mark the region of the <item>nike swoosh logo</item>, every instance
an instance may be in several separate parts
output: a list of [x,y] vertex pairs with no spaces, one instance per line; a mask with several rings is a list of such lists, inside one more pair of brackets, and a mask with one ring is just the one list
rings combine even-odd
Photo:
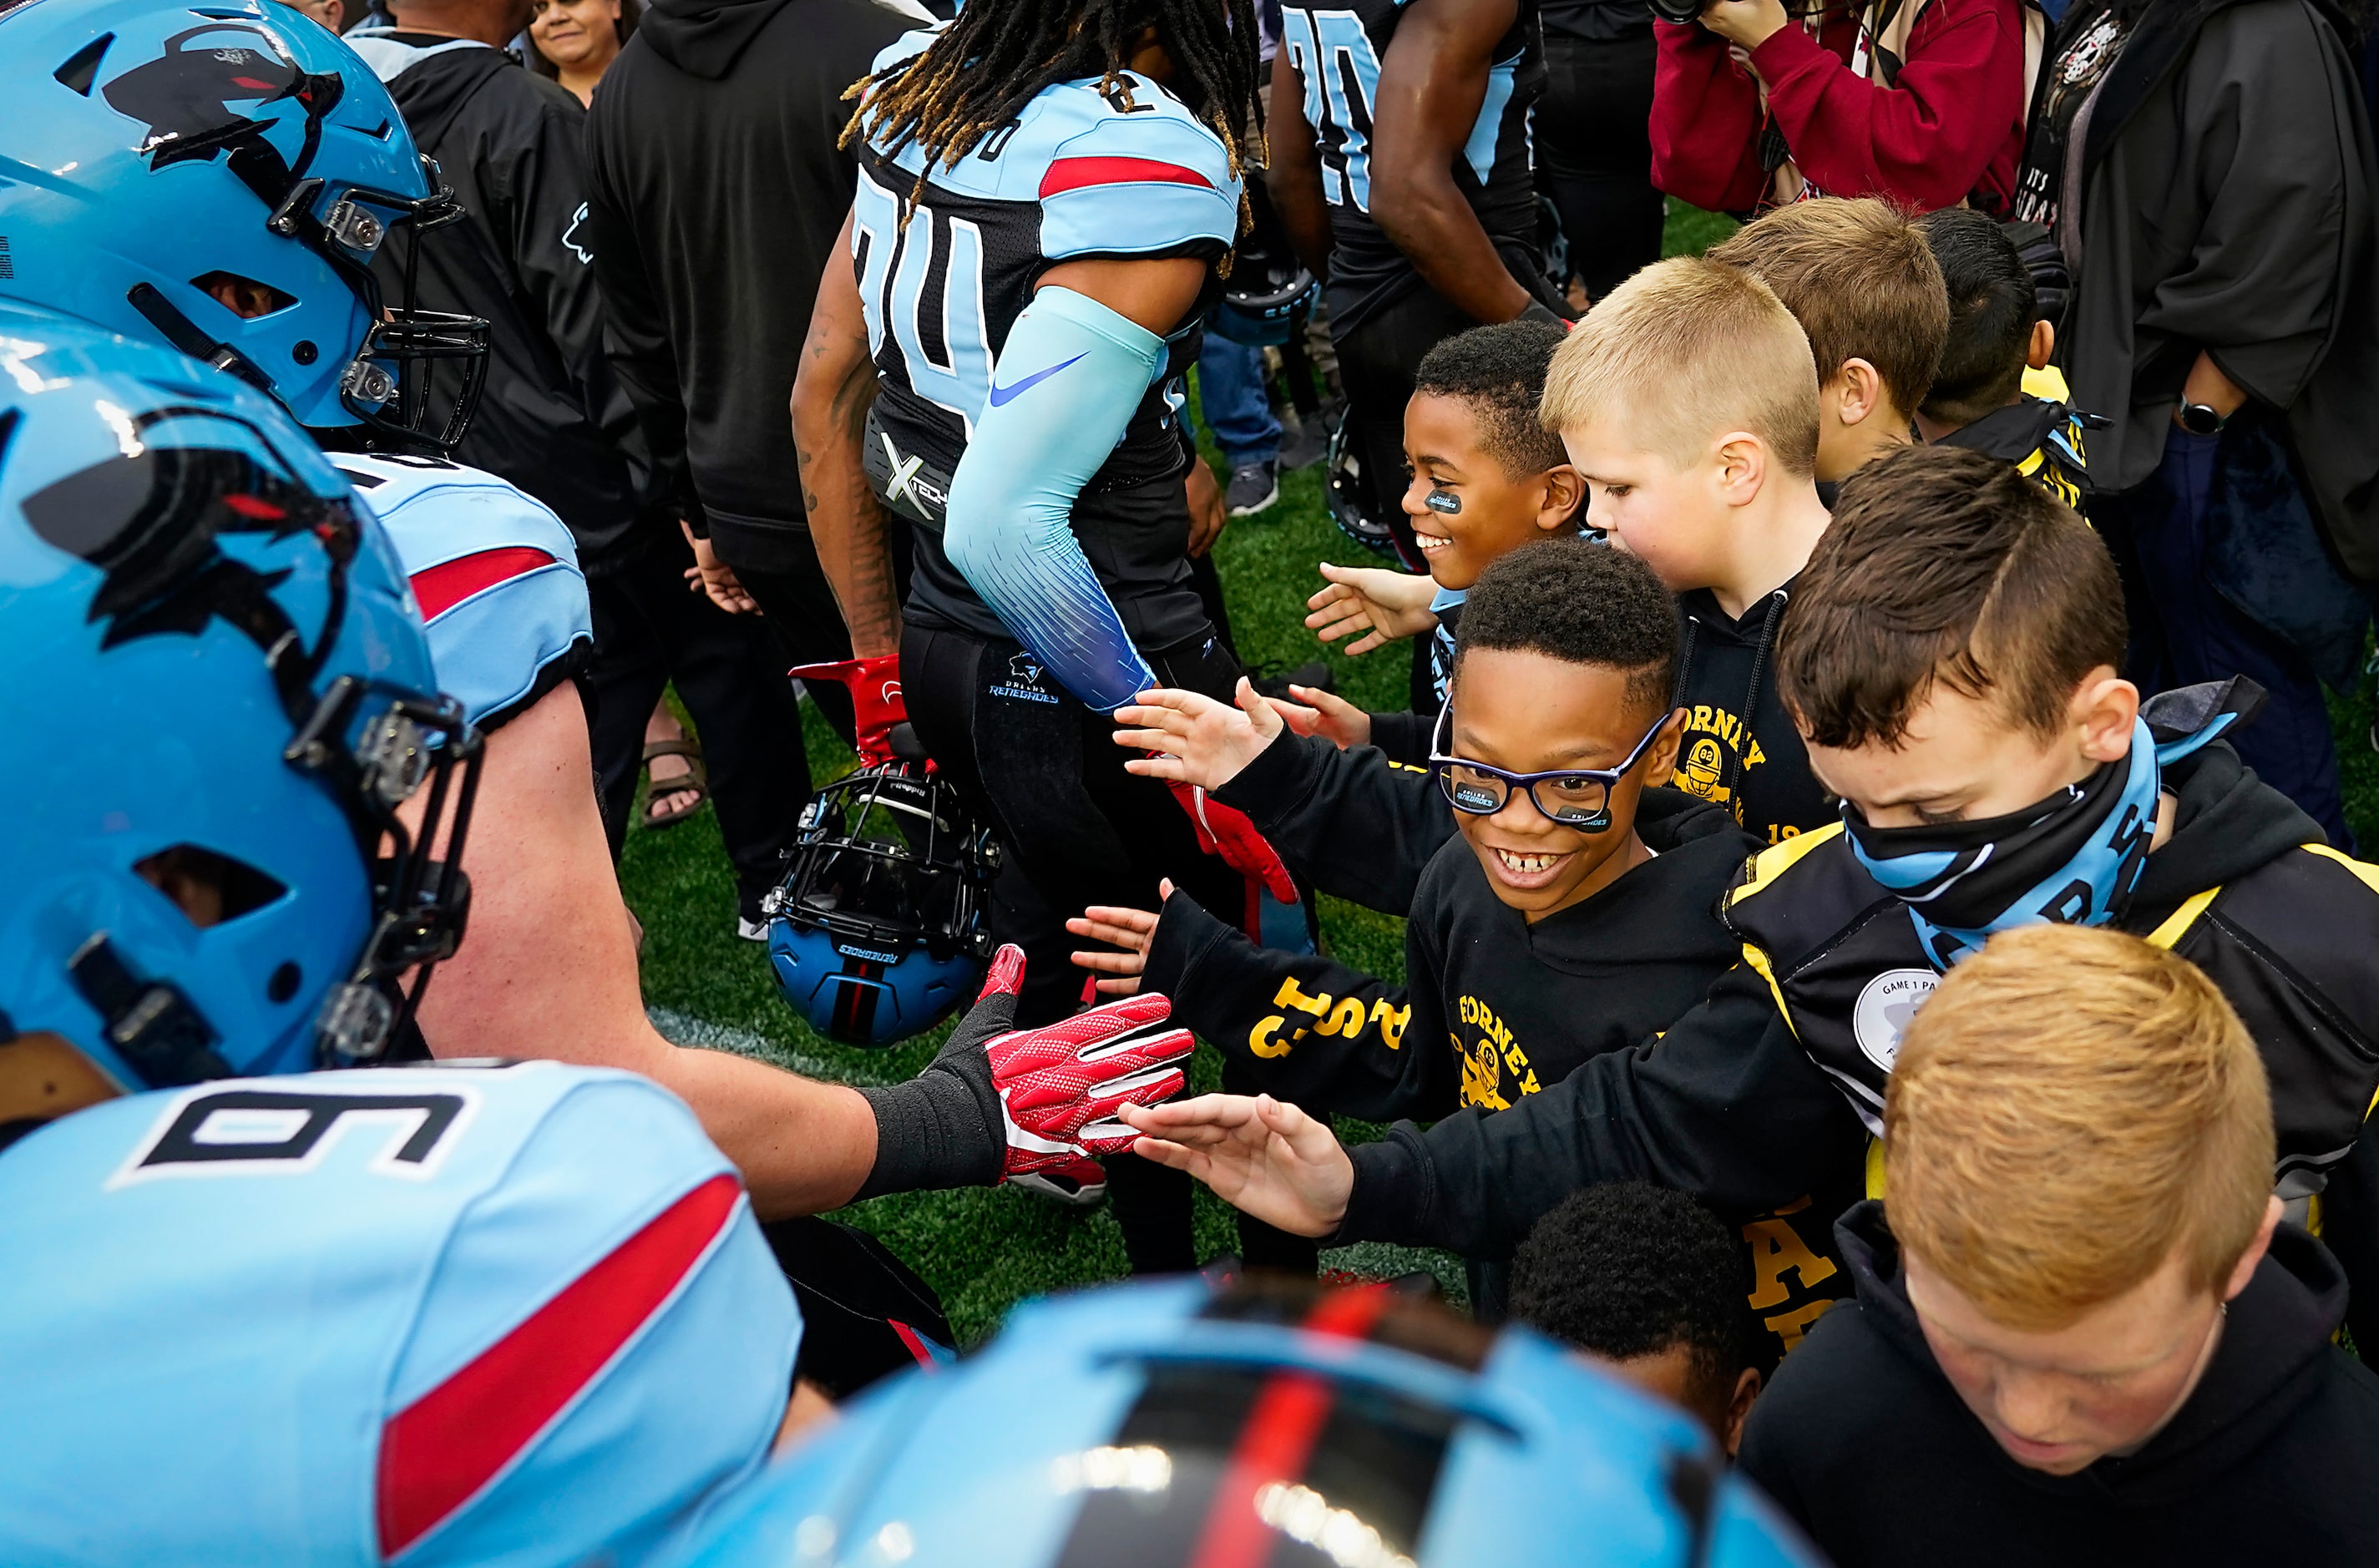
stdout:
[[1041,381],[1059,372],[1086,356],[1086,353],[1027,376],[1004,388],[995,383],[990,393],[990,402],[993,406],[1002,406]]

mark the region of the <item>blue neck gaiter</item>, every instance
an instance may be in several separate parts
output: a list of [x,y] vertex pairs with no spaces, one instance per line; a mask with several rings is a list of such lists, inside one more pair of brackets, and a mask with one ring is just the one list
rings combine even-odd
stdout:
[[1920,942],[1936,968],[1944,970],[1981,948],[1992,933],[2031,923],[2103,924],[2115,917],[2139,880],[2152,841],[2159,790],[2159,752],[2145,719],[2140,719],[2130,754],[2044,801],[2000,817],[1913,827],[1876,828],[1846,802],[1842,812],[1852,850],[1870,875],[1906,905]]

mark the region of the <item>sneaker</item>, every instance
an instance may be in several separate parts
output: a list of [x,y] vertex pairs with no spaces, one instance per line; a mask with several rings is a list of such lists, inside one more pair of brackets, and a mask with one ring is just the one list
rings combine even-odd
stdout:
[[764,943],[768,938],[767,916],[763,907],[763,895],[740,895],[738,900],[737,935],[743,940]]
[[1279,498],[1276,461],[1261,461],[1239,464],[1234,468],[1225,496],[1227,513],[1234,517],[1247,516],[1263,512],[1273,506]]

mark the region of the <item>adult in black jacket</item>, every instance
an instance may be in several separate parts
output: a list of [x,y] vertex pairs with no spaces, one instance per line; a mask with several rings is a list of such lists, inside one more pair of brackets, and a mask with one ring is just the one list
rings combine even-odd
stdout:
[[[672,679],[702,733],[721,838],[737,872],[740,929],[760,935],[759,900],[776,879],[808,781],[795,699],[762,633],[689,595],[681,578],[691,561],[657,485],[637,412],[606,352],[607,299],[599,288],[582,146],[586,113],[568,90],[529,71],[502,46],[527,23],[528,0],[404,0],[392,27],[359,29],[348,39],[388,86],[423,152],[436,158],[467,212],[465,221],[427,235],[418,259],[422,294],[442,308],[484,316],[490,321],[488,385],[459,456],[498,473],[552,507],[572,529],[588,581],[597,647],[587,676],[591,751],[611,855],[621,853],[638,774],[646,718]],[[408,259],[392,245],[376,264],[397,269]]]
[[[788,656],[800,663],[840,659],[852,649],[812,539],[788,406],[817,286],[855,189],[855,160],[837,144],[851,109],[842,97],[886,45],[932,17],[901,0],[657,0],[605,78],[588,119],[589,219],[610,317],[613,359],[644,416],[663,481],[681,513],[760,607]],[[815,681],[808,689],[846,737],[852,732],[850,698],[832,681]],[[898,618],[884,642],[862,653],[892,652]]]
[[2379,1379],[2333,1342],[2349,1296],[2343,1270],[2322,1246],[2295,1226],[2280,1226],[2246,1289],[2228,1302],[2220,1341],[2195,1391],[2173,1419],[2137,1451],[2060,1478],[2023,1467],[2000,1448],[1944,1379],[1908,1299],[1900,1254],[1879,1202],[1857,1206],[1838,1225],[1839,1254],[1854,1284],[1855,1299],[1827,1314],[1770,1381],[1753,1409],[1739,1457],[1745,1471],[1843,1568],[1894,1565],[2109,1564],[2349,1563],[2379,1561]]
[[2125,495],[2091,512],[2121,558],[2136,597],[2134,668],[2150,688],[2246,675],[2268,689],[2272,708],[2237,744],[2248,764],[2321,822],[2333,845],[2351,849],[2321,684],[2345,691],[2356,679],[2379,557],[2379,449],[2371,440],[2371,410],[2379,404],[2379,201],[2373,143],[2349,42],[2361,25],[2361,8],[2317,0],[2082,0],[2065,13],[2044,57],[2016,216],[2048,226],[2058,271],[2071,273],[2057,348],[2077,404],[2114,421],[2092,438],[2091,466],[2102,488]]
[[[466,216],[421,238],[418,290],[440,309],[483,316],[490,324],[486,388],[455,459],[499,475],[553,509],[574,533],[583,568],[592,576],[613,567],[644,546],[646,467],[634,409],[606,362],[603,304],[592,266],[581,152],[584,112],[566,90],[528,71],[502,46],[531,9],[527,0],[415,0],[398,6],[395,26],[358,28],[346,38],[387,86],[420,151],[436,160]],[[392,281],[411,259],[412,241],[401,236],[378,256],[375,266]]]

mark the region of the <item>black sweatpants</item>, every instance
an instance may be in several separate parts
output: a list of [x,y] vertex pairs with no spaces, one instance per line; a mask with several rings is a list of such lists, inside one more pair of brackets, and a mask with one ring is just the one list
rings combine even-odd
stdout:
[[1569,245],[1571,264],[1591,300],[1600,301],[1636,271],[1660,259],[1665,210],[1663,196],[1651,183],[1648,129],[1658,46],[1648,19],[1639,34],[1592,42],[1548,30],[1544,42],[1549,74],[1546,90],[1532,118],[1540,187],[1552,200]]
[[783,874],[779,852],[790,843],[811,788],[796,700],[778,649],[757,617],[730,615],[688,587],[682,573],[694,562],[682,537],[658,535],[650,548],[618,570],[589,578],[596,650],[586,681],[595,700],[590,734],[599,797],[613,857],[620,855],[634,800],[646,725],[665,686],[673,681],[701,739],[719,831],[735,871],[742,913],[755,919],[759,898]]
[[[1420,361],[1440,341],[1479,324],[1470,317],[1424,284],[1354,328],[1333,335],[1347,400],[1346,421],[1361,465],[1371,514],[1387,522],[1407,571],[1423,573],[1428,569],[1399,501],[1406,484],[1404,416]],[[1437,706],[1424,657],[1414,657],[1408,689],[1413,711],[1433,716]]]
[[[1088,975],[1069,961],[1078,941],[1064,931],[1064,921],[1092,903],[1157,909],[1159,881],[1165,878],[1220,917],[1242,923],[1249,895],[1245,878],[1200,847],[1192,825],[1164,782],[1127,773],[1110,718],[1083,707],[1018,643],[910,623],[901,653],[904,696],[912,725],[937,767],[996,827],[1007,855],[990,912],[995,937],[1021,947],[1029,959],[1016,1022],[1028,1028],[1067,1018],[1083,1003]],[[1109,1187],[1134,1272],[1181,1272],[1194,1267],[1188,1176],[1127,1154],[1105,1157]],[[1143,651],[1161,682],[1229,701],[1240,667],[1210,632],[1168,648]],[[1241,1216],[1241,1251],[1251,1264],[1312,1271],[1314,1245]]]

